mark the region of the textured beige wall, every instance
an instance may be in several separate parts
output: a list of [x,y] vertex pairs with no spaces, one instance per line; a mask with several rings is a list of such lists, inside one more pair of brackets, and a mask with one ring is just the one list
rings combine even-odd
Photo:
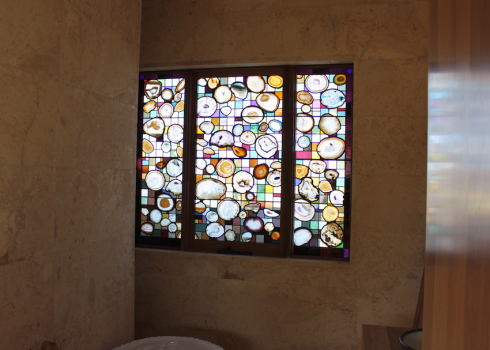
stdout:
[[347,264],[259,258],[235,257],[143,250],[136,251],[136,338],[169,334],[197,336],[217,343],[230,350],[299,349],[359,349],[362,323],[401,326],[410,326],[413,319],[423,267],[425,227],[427,109],[427,1],[361,0],[332,1],[328,0],[236,1],[201,0],[197,1],[170,1],[144,0],[140,66],[146,68],[221,66],[313,62],[353,62],[355,75],[352,232],[352,260]]
[[19,0],[0,2],[0,314],[0,349],[40,350],[43,340],[54,340],[66,350],[106,350],[133,338],[134,257],[133,246],[134,187],[135,123],[141,1],[91,0]]

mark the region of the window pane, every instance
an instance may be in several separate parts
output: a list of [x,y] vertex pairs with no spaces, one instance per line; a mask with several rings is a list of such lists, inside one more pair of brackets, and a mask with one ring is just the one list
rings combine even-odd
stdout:
[[265,243],[279,243],[280,235],[282,134],[283,78],[279,76],[236,76],[232,77],[212,77],[199,79],[197,89],[197,124],[196,181],[196,199],[195,230],[197,239],[226,241]]
[[325,69],[301,69],[297,71],[296,82],[296,120],[295,143],[296,157],[294,219],[294,254],[325,256],[344,258],[349,258],[349,227],[351,148],[352,68],[327,68]]
[[183,136],[185,96],[185,82],[183,74],[148,74],[140,76],[140,89],[139,134],[141,145],[141,152],[138,159],[138,182],[140,197],[139,207],[140,217],[138,242],[142,244],[154,244],[172,246],[180,246],[179,240],[181,231],[183,151]]

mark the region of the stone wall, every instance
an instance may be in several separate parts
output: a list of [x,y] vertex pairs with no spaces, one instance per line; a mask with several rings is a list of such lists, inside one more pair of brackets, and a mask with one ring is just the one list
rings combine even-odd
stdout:
[[2,2],[0,8],[0,146],[0,349],[40,350],[43,341],[54,340],[64,349],[108,350],[133,338],[134,263],[133,240],[134,192],[134,166],[136,130],[137,77],[139,56],[141,1],[20,0]]
[[170,1],[144,0],[143,5],[140,68],[214,67],[306,63],[354,62],[355,83],[351,263],[343,263],[223,256],[138,249],[136,253],[136,338],[163,335],[182,335],[199,337],[216,343],[230,350],[295,349],[359,349],[362,323],[411,327],[423,270],[425,229],[427,117],[427,2],[406,0],[393,1],[371,0],[237,1]]

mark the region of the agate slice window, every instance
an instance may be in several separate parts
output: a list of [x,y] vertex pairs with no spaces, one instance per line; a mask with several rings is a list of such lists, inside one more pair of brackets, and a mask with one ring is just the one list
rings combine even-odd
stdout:
[[351,134],[352,68],[297,69],[296,84],[295,179],[294,183],[295,199],[294,237],[295,253],[300,255],[313,253],[328,256],[349,258],[348,241],[350,228],[348,218],[350,207]]
[[352,66],[280,67],[249,69],[208,70],[162,73],[142,73],[140,79],[139,132],[136,243],[140,246],[159,246],[186,250],[216,252],[226,251],[264,255],[348,260],[350,237],[349,215],[350,211],[352,96]]
[[214,239],[222,241],[264,243],[278,243],[280,239],[281,182],[283,78],[277,75],[265,76],[228,76],[204,78],[198,79],[197,94],[197,110],[196,199],[195,231],[197,238],[205,240]]
[[182,227],[183,160],[185,93],[185,76],[181,73],[174,74],[142,75],[140,81],[139,136],[137,172],[137,224],[139,231],[137,238],[137,243],[155,242],[164,246],[179,246]]

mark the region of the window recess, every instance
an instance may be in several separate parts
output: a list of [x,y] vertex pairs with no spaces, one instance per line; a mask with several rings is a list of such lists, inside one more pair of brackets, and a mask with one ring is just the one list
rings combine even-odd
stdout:
[[351,180],[353,68],[348,65],[330,66],[297,66],[178,71],[174,72],[144,72],[140,74],[138,124],[137,194],[136,202],[136,246],[230,254],[346,260],[350,258],[350,190]]

